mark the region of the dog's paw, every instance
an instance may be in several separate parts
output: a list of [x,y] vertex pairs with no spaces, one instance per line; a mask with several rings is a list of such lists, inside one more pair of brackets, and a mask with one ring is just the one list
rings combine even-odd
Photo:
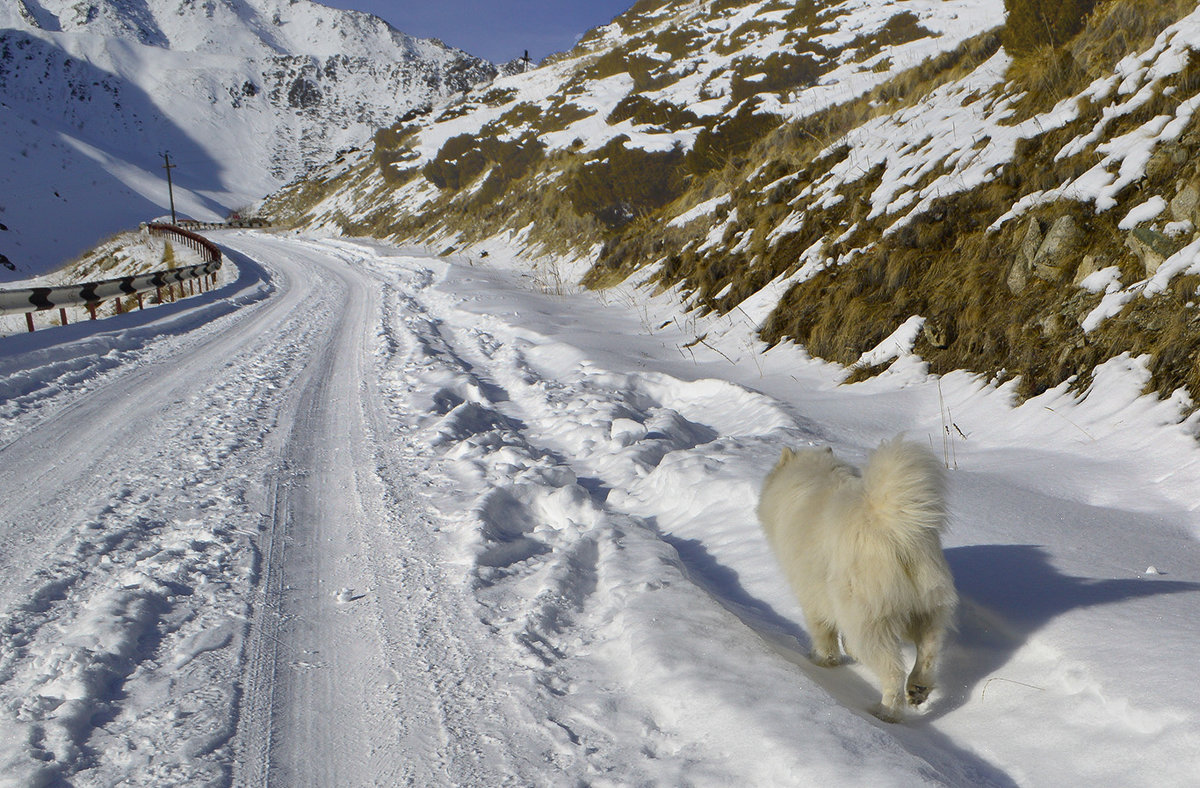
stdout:
[[903,714],[899,709],[893,708],[883,703],[879,703],[872,707],[871,712],[873,716],[882,721],[891,724],[899,723],[903,721]]
[[837,654],[824,654],[813,651],[809,656],[810,660],[818,666],[827,668],[840,666],[842,662],[841,656]]
[[932,686],[910,682],[906,688],[908,702],[914,706],[919,706],[927,700],[932,690]]

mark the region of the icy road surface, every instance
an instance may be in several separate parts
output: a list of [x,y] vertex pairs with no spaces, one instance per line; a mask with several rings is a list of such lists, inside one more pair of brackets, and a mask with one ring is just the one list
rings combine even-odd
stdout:
[[[220,233],[238,276],[208,295],[101,322],[0,339],[0,785],[953,785],[1191,785],[1200,771],[1200,628],[1200,470],[1192,422],[1179,426],[1177,404],[1140,397],[1141,362],[1124,358],[1106,366],[1084,403],[1056,390],[1014,409],[1008,393],[962,375],[931,379],[909,358],[869,384],[837,387],[838,371],[785,347],[763,354],[744,324],[678,314],[670,300],[633,293],[542,295],[495,252],[485,268],[353,242]],[[856,463],[880,440],[902,431],[930,442],[950,466],[954,523],[946,551],[964,601],[937,693],[903,725],[885,725],[869,715],[878,685],[856,665],[824,670],[809,664],[801,614],[776,568],[753,515],[758,486],[783,445],[829,444]],[[758,316],[752,301],[735,318]]]

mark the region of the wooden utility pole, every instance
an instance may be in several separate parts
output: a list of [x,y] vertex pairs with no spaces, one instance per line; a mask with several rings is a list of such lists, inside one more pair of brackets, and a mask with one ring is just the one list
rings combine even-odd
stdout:
[[166,169],[168,185],[172,225],[177,225],[175,206],[173,196],[173,187],[172,183],[171,170],[177,166],[170,163],[169,157],[169,153],[164,153],[165,164],[163,169]]

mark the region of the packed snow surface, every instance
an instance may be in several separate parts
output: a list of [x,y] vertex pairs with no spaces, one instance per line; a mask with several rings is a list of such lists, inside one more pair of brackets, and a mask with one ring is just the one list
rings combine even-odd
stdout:
[[[1010,393],[963,374],[932,378],[897,336],[890,371],[864,384],[838,386],[844,372],[786,346],[764,351],[748,325],[678,313],[669,293],[545,294],[497,248],[484,266],[354,241],[216,232],[230,259],[219,290],[155,309],[0,340],[0,785],[896,785],[1191,785],[1200,771],[1200,726],[1191,693],[1200,683],[1200,525],[1195,422],[1179,423],[1179,403],[1140,396],[1145,372],[1139,359],[1121,358],[1103,367],[1085,401],[1058,389],[1015,407]],[[898,432],[929,443],[949,467],[953,527],[945,549],[963,600],[937,692],[903,724],[887,725],[869,715],[878,683],[855,663],[828,670],[809,663],[803,619],[753,515],[759,486],[783,446],[828,445],[853,462]]]

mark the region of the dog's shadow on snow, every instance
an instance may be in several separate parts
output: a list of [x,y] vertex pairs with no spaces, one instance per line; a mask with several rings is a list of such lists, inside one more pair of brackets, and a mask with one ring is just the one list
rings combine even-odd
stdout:
[[[877,685],[849,672],[816,667],[807,657],[812,642],[800,622],[782,614],[744,587],[736,571],[720,562],[701,541],[681,538],[660,531],[660,536],[677,551],[690,577],[712,595],[714,599],[749,626],[784,658],[805,669],[811,678],[843,702],[848,702],[851,695],[862,702],[850,702],[865,718],[870,702],[879,698]],[[968,750],[964,749],[932,727],[920,724],[921,717],[915,717],[908,725],[888,726],[900,745],[927,761],[953,784],[967,784],[997,788],[1015,788],[1016,783],[999,769]]]
[[807,650],[811,645],[808,635],[800,623],[779,613],[767,602],[756,597],[744,588],[736,571],[722,564],[712,555],[701,541],[677,537],[665,532],[659,532],[660,537],[675,549],[692,579],[709,592],[718,602],[764,635],[772,635],[775,641],[797,641]]
[[978,545],[948,548],[944,551],[960,596],[957,632],[951,636],[943,661],[941,695],[926,717],[940,716],[966,704],[976,692],[977,685],[1009,661],[1035,632],[1057,617],[1071,611],[1159,595],[1200,591],[1200,583],[1144,577],[1120,579],[1096,579],[1065,575],[1052,566],[1049,552],[1037,545]]

